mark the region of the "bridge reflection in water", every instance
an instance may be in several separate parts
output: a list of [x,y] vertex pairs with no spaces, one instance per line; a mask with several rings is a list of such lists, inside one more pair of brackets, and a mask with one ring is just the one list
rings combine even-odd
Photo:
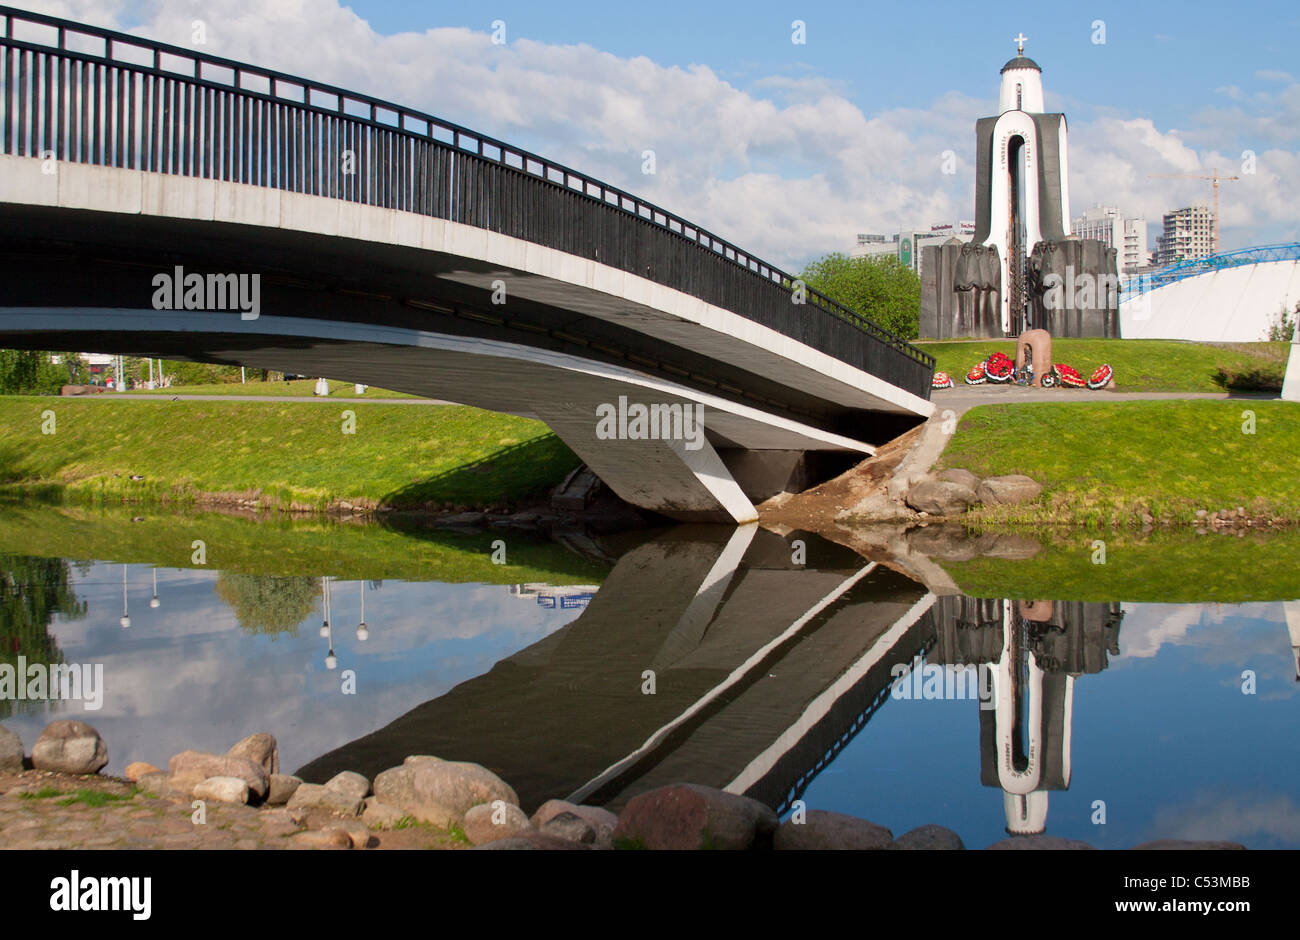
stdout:
[[[1046,815],[1045,791],[1069,785],[1069,712],[1074,675],[1100,671],[1117,648],[1118,604],[1024,604],[937,594],[885,562],[868,562],[850,549],[807,533],[683,526],[652,536],[627,534],[602,541],[620,560],[576,621],[380,729],[311,761],[298,774],[319,782],[346,768],[372,776],[416,753],[484,764],[514,786],[526,811],[555,796],[619,808],[636,793],[683,780],[747,794],[784,812],[889,699],[899,664],[989,664],[995,666],[998,709],[981,711],[982,782],[1004,788],[1017,833]],[[1015,742],[1008,771],[997,766],[998,742]],[[1027,707],[1032,723],[1017,717]]]

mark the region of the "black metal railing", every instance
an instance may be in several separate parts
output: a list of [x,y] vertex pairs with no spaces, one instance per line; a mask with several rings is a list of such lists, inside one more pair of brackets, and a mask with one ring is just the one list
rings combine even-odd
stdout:
[[113,31],[0,5],[4,26],[0,41],[0,153],[230,181],[408,211],[480,227],[598,261],[682,291],[760,323],[928,399],[934,358],[854,311],[811,288],[800,291],[806,302],[796,304],[796,278],[656,205],[546,159],[438,118],[343,89]]

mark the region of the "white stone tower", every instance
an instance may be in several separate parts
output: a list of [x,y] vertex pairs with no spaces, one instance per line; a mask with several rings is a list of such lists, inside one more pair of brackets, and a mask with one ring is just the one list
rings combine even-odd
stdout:
[[1023,53],[1024,35],[1017,36],[1018,54],[1002,67],[998,116],[977,121],[976,226],[975,243],[997,247],[1002,269],[1001,307],[1003,332],[1012,335],[1024,327],[1017,320],[1026,300],[1025,261],[1040,241],[1065,239],[1069,213],[1066,115],[1045,113],[1041,68]]

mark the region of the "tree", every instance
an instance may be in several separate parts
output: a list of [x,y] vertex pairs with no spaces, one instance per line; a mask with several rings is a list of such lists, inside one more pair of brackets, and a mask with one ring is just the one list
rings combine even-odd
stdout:
[[223,571],[219,573],[215,590],[219,597],[232,608],[242,629],[249,633],[276,635],[283,633],[296,636],[298,626],[313,610],[320,591],[319,580],[313,577],[252,575]]
[[807,286],[824,294],[904,339],[916,339],[919,329],[920,280],[917,274],[891,255],[852,258],[841,253],[831,253],[805,267],[800,278]]
[[0,394],[58,394],[62,386],[70,381],[68,365],[52,363],[49,351],[0,350]]
[[[83,617],[87,609],[85,602],[78,599],[73,588],[70,565],[65,559],[0,554],[0,662],[15,667],[20,654],[30,664],[56,665],[65,661],[56,639],[48,631],[56,614],[72,620]],[[31,712],[39,706],[33,702],[0,700],[0,719],[9,717],[15,712]]]

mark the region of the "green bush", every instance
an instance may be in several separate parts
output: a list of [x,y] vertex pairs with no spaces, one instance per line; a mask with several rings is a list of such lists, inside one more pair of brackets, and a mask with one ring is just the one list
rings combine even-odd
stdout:
[[70,371],[68,361],[58,364],[51,362],[49,351],[0,350],[0,394],[58,394],[63,384],[69,384],[79,360],[73,360],[73,371]]
[[799,277],[806,285],[824,294],[904,339],[916,339],[919,329],[920,280],[917,274],[891,255],[852,258],[841,253],[832,253],[806,266]]

